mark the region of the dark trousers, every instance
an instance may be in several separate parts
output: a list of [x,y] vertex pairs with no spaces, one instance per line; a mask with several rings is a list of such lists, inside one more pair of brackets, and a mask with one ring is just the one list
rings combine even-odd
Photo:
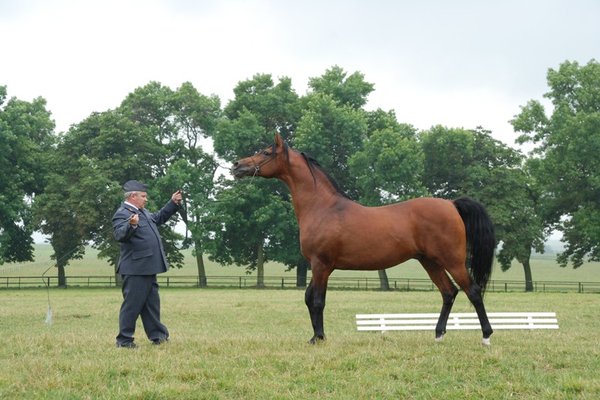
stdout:
[[133,342],[137,318],[141,316],[145,332],[148,337],[151,341],[155,341],[167,339],[169,335],[167,328],[160,321],[160,308],[159,287],[156,279],[156,275],[123,275],[123,283],[122,287],[123,299],[119,316],[119,333],[116,339],[118,344],[124,344]]

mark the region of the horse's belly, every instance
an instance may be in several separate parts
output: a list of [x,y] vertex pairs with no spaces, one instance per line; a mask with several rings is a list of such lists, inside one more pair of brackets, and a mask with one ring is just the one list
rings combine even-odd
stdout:
[[374,270],[383,269],[395,266],[415,257],[417,252],[411,244],[411,240],[403,241],[399,241],[388,238],[372,238],[363,238],[360,240],[344,240],[334,243],[329,240],[325,240],[311,243],[309,246],[311,254],[318,254],[319,259],[324,261],[331,266],[337,269],[354,270]]
[[337,269],[348,270],[376,270],[389,268],[402,263],[414,257],[414,255],[408,253],[392,252],[379,253],[375,250],[368,255],[354,254],[341,254],[335,262],[333,266]]

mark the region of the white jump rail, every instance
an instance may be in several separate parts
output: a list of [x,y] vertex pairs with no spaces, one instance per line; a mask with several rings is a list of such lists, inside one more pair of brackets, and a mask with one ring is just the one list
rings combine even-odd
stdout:
[[[403,314],[356,314],[357,331],[387,331],[400,330],[404,331],[421,330],[434,330],[439,317],[438,313],[424,313],[418,314],[407,313]],[[494,330],[537,329],[559,329],[558,321],[555,312],[489,312],[487,315]],[[481,329],[480,323],[476,313],[451,313],[448,320],[446,330],[477,330]]]

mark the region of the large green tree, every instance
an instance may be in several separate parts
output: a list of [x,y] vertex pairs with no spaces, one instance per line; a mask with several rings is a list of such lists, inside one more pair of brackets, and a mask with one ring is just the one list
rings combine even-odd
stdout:
[[453,129],[438,126],[421,133],[420,137],[425,157],[424,183],[430,192],[437,197],[452,199],[465,195],[475,198],[485,205],[495,225],[497,240],[502,243],[498,256],[503,271],[511,267],[511,262],[514,258],[523,265],[527,291],[533,290],[531,269],[529,261],[532,249],[542,251],[545,232],[543,222],[540,218],[540,193],[535,181],[527,171],[522,154],[492,138],[490,132],[480,128],[475,130]]
[[[209,251],[212,259],[224,264],[242,265],[257,272],[257,283],[259,287],[264,285],[264,263],[270,260],[279,261],[291,267],[290,263],[297,262],[301,267],[300,257],[289,257],[288,254],[299,254],[299,247],[292,230],[297,228],[292,219],[293,215],[290,211],[289,195],[284,187],[278,182],[260,179],[252,179],[244,182],[235,182],[224,180],[220,184],[211,210],[212,218],[207,219],[213,230],[212,241],[208,241]],[[224,109],[224,117],[214,137],[214,150],[228,163],[249,155],[272,142],[274,133],[278,131],[289,137],[295,130],[299,114],[299,100],[292,88],[290,78],[282,77],[276,85],[269,74],[257,74],[251,79],[239,83],[234,90],[235,97]]]
[[0,176],[0,263],[33,260],[33,241],[32,236],[34,229],[32,217],[32,204],[36,195],[42,194],[47,178],[47,156],[52,150],[54,125],[44,99],[39,97],[30,102],[13,98],[7,99],[7,91],[5,86],[0,86],[0,168],[3,172]]
[[542,187],[544,195],[543,199],[546,209],[545,215],[547,222],[563,233],[566,249],[557,257],[561,266],[566,266],[570,261],[575,268],[582,265],[585,260],[596,261],[600,260],[600,161],[598,157],[600,150],[600,63],[592,59],[585,66],[573,61],[566,61],[556,69],[548,69],[547,80],[549,91],[543,96],[552,102],[552,109],[548,115],[542,103],[537,100],[530,100],[512,121],[515,130],[522,133],[519,139],[522,143],[531,142],[536,146],[533,152],[537,159],[535,171],[537,179]]
[[118,259],[118,247],[113,245],[111,217],[122,198],[121,184],[132,177],[144,181],[151,177],[150,166],[156,157],[148,142],[150,139],[141,128],[117,111],[109,111],[101,113],[95,113],[81,122],[72,126],[61,138],[56,150],[51,157],[51,173],[45,193],[36,200],[36,214],[41,224],[42,232],[49,235],[58,267],[59,285],[65,285],[65,268],[71,259],[81,257],[86,243],[91,242],[100,249],[100,254],[108,259],[110,264],[115,266]]
[[[213,130],[220,113],[218,99],[200,96],[189,83],[174,91],[155,81],[130,93],[117,109],[93,114],[80,123],[74,125],[62,138],[52,159],[53,171],[45,197],[40,198],[38,212],[43,232],[50,235],[56,258],[62,262],[59,268],[66,266],[69,260],[82,254],[84,244],[90,242],[100,250],[99,255],[107,259],[114,267],[118,261],[119,248],[112,235],[111,217],[122,198],[121,184],[131,178],[149,183],[149,209],[157,209],[167,202],[173,192],[180,188],[188,188],[200,197],[211,190],[199,186],[203,184],[211,186],[215,165],[211,158],[202,151],[199,141]],[[177,245],[182,236],[174,232],[171,226],[160,227],[169,262],[173,266],[181,266],[184,258]],[[198,198],[190,198],[192,222],[197,221]],[[63,276],[59,284],[64,284],[64,270],[59,270],[59,277]],[[205,179],[204,173],[211,178]]]
[[210,154],[211,146],[209,140],[215,132],[217,124],[221,116],[220,101],[217,96],[205,96],[201,94],[189,83],[185,83],[166,100],[171,104],[172,112],[171,118],[174,126],[175,134],[170,140],[179,144],[173,151],[179,156],[172,161],[166,170],[165,175],[156,180],[160,193],[167,193],[175,188],[183,189],[184,197],[182,217],[185,217],[186,235],[189,230],[191,236],[183,245],[192,245],[197,268],[200,288],[207,285],[207,279],[204,262],[204,249],[207,238],[207,231],[211,228],[202,221],[207,216],[219,164],[214,154]]
[[366,103],[368,95],[373,91],[373,84],[366,82],[363,75],[357,72],[349,75],[338,66],[334,66],[328,70],[321,76],[309,79],[309,92],[302,100],[303,105],[301,118],[298,124],[293,143],[297,149],[308,153],[316,159],[320,164],[337,182],[350,198],[358,199],[360,196],[355,177],[349,171],[348,159],[355,153],[361,149],[368,135],[368,117],[362,106]]

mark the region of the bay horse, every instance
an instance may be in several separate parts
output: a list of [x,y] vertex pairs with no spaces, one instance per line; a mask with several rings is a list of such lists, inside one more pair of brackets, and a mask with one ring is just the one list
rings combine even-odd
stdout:
[[241,159],[233,164],[231,171],[235,178],[254,176],[279,179],[289,187],[299,227],[301,252],[311,264],[312,277],[305,293],[305,302],[308,308],[314,332],[309,344],[325,339],[323,319],[328,278],[334,269],[351,270],[376,270],[389,268],[411,259],[418,260],[442,295],[442,307],[435,331],[435,339],[440,342],[446,332],[447,321],[458,290],[450,278],[464,291],[476,310],[482,329],[484,345],[489,345],[492,329],[484,307],[483,295],[490,276],[496,243],[493,225],[483,205],[469,198],[463,197],[453,201],[436,198],[419,198],[380,207],[365,207],[347,198],[324,170],[310,157],[289,147],[277,132],[273,144],[252,156]]

